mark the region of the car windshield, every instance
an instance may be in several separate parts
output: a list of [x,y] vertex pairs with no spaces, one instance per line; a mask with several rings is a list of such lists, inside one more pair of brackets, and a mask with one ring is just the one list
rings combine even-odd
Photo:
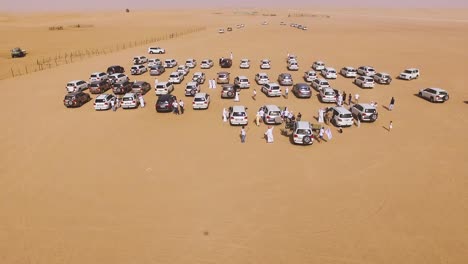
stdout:
[[194,86],[187,86],[186,89],[189,90],[196,89],[196,87]]
[[447,92],[443,91],[440,91],[439,94],[442,95],[447,95]]
[[72,87],[76,85],[72,83],[68,83],[67,86]]
[[404,73],[411,74],[413,72],[409,70],[405,70]]
[[194,98],[194,101],[197,102],[201,102],[205,101],[205,98],[201,97],[198,97]]
[[67,95],[69,96],[65,96],[65,100],[73,100],[74,98],[74,96]]
[[334,92],[325,92],[325,95],[334,95]]
[[236,117],[242,117],[246,116],[246,113],[244,112],[233,112],[233,114],[232,115]]
[[100,103],[105,102],[105,99],[96,99],[96,103]]
[[131,97],[130,97],[125,97],[124,96],[123,101],[131,101],[135,99]]
[[377,111],[374,109],[365,109],[365,112],[368,113],[374,113]]
[[311,135],[312,133],[310,129],[297,129],[296,134],[305,135]]
[[272,111],[268,114],[271,116],[279,116],[280,115],[280,111]]
[[350,113],[346,113],[348,114],[341,114],[340,117],[343,118],[352,118],[352,114]]
[[278,86],[271,86],[270,89],[274,90],[278,90],[281,88]]

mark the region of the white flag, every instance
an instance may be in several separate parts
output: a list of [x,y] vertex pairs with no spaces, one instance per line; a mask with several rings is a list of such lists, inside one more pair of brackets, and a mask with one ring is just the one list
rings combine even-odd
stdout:
[[327,128],[325,132],[328,138],[328,140],[331,140],[332,138],[332,134],[330,128]]

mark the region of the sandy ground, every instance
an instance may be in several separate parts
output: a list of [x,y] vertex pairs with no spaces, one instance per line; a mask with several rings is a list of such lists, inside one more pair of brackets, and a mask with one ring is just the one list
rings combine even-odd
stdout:
[[[229,14],[217,15],[207,11],[191,14],[199,24],[208,26],[206,31],[159,43],[168,53],[160,58],[175,58],[180,62],[190,57],[215,59],[233,52],[235,63],[230,76],[245,74],[252,80],[259,70],[257,61],[266,57],[272,59],[271,79],[286,71],[285,57],[288,52],[298,55],[301,70],[292,74],[296,83],[314,60],[322,60],[334,67],[369,65],[395,76],[406,67],[419,67],[422,72],[421,79],[409,82],[396,80],[389,86],[378,86],[371,90],[362,90],[340,76],[332,85],[348,93],[361,94],[361,102],[379,101],[380,118],[376,123],[347,128],[339,135],[333,127],[333,140],[307,147],[295,146],[275,128],[275,144],[266,144],[262,137],[267,127],[248,124],[247,144],[239,144],[239,127],[231,127],[221,121],[222,108],[235,104],[230,100],[220,100],[218,90],[209,90],[206,83],[202,89],[212,95],[213,100],[208,111],[188,111],[182,116],[156,113],[154,109],[155,96],[152,91],[145,96],[148,106],[142,109],[95,112],[91,103],[76,109],[66,109],[62,103],[66,81],[77,79],[88,79],[90,73],[117,63],[129,68],[132,56],[145,54],[147,47],[140,47],[92,58],[46,71],[0,81],[2,90],[0,148],[0,263],[68,263],[334,263],[466,263],[468,259],[468,167],[466,103],[468,92],[465,86],[468,37],[468,23],[445,20],[453,15],[457,19],[466,19],[468,11],[436,11],[440,20],[408,20],[403,17],[428,17],[431,10],[397,11],[390,13],[360,10],[355,17],[353,10],[340,10],[329,19],[246,16]],[[317,99],[267,98],[260,92],[255,102],[250,97],[252,89],[241,92],[241,104],[248,106],[251,121],[259,106],[270,102],[303,113],[303,120],[314,121],[318,108],[325,107]],[[450,92],[451,100],[444,104],[432,104],[414,95],[420,88],[439,85]],[[140,28],[135,17],[126,21],[122,30],[143,36],[150,26]],[[71,18],[38,16],[27,23],[47,25]],[[219,26],[233,26],[239,23],[246,23],[246,28],[222,35],[215,32]],[[302,31],[279,25],[280,21],[308,24],[309,31]],[[182,27],[180,13],[166,12],[167,23]],[[244,56],[254,62],[251,70],[240,70],[237,63]],[[183,96],[183,85],[177,85],[174,93],[190,107],[191,99]],[[62,38],[48,36],[49,45],[65,45]],[[395,111],[390,112],[384,109],[393,95],[396,99]],[[146,74],[131,79],[154,82],[154,78]],[[36,39],[30,49],[43,49],[45,44]],[[93,18],[96,25],[107,22],[106,15]],[[219,66],[206,71],[208,78],[214,78]],[[101,45],[98,40],[91,39],[82,45]],[[1,39],[0,46],[8,46],[10,40]],[[390,120],[394,123],[392,132],[386,131]],[[270,26],[260,26],[262,20],[269,20]],[[2,24],[2,31],[12,26]],[[167,79],[167,71],[159,80]],[[183,21],[189,27],[192,21]]]

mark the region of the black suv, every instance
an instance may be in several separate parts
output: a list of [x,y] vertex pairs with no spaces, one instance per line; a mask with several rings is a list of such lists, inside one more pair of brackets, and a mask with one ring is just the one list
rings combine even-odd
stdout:
[[176,96],[169,94],[164,94],[166,95],[161,95],[158,99],[155,106],[157,112],[172,112],[173,110],[173,105],[174,101],[178,101],[177,100]]
[[138,82],[134,82],[132,86],[132,92],[138,94],[146,94],[150,89],[151,91],[151,86],[148,82],[142,81],[136,81]]
[[126,82],[121,82],[115,83],[112,85],[113,93],[117,95],[118,94],[124,94],[130,92],[132,89],[132,83],[128,82],[130,81],[124,81]]
[[125,71],[123,67],[118,65],[116,65],[108,67],[107,72],[109,75],[117,73],[124,73]]
[[92,94],[99,94],[104,92],[110,89],[110,83],[106,80],[102,80],[98,81],[92,82],[89,84],[89,89]]
[[79,107],[91,100],[91,98],[89,94],[82,92],[76,92],[72,93],[66,94],[63,102],[66,107]]

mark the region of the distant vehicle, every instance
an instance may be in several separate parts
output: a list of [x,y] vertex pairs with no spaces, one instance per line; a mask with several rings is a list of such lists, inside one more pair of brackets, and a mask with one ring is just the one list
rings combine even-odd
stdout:
[[66,91],[69,93],[80,92],[85,90],[88,89],[88,83],[82,80],[75,80],[67,83],[66,87]]
[[232,65],[232,60],[228,58],[220,58],[219,60],[219,64],[221,68],[230,68]]
[[321,102],[326,103],[335,103],[337,99],[335,90],[329,87],[323,87],[319,92],[320,97],[319,97]]
[[144,81],[137,81],[133,83],[131,92],[137,94],[143,94],[143,95],[147,93],[147,92],[151,90],[151,86],[148,82]]
[[387,85],[391,83],[392,79],[392,77],[387,73],[376,73],[373,77],[374,81],[379,84],[387,84]]
[[221,88],[221,98],[235,98],[235,95],[236,91],[240,90],[240,88],[238,85],[232,84],[223,84]]
[[108,67],[107,71],[108,75],[110,75],[118,73],[124,73],[125,71],[123,67],[118,65],[115,65]]
[[197,93],[196,95],[195,93],[194,99],[192,105],[193,109],[208,109],[210,102],[210,97],[208,94],[204,93]]
[[309,98],[313,95],[312,94],[310,87],[307,83],[297,83],[293,86],[292,91],[292,92],[296,97],[301,98]]
[[282,95],[280,86],[276,83],[268,83],[263,85],[262,84],[261,91],[266,95],[269,97],[279,97]]
[[340,74],[345,77],[348,78],[353,78],[357,77],[357,70],[355,68],[347,66],[348,67],[344,67],[340,70]]
[[217,83],[220,84],[228,84],[230,80],[230,73],[228,72],[218,72],[217,75]]
[[262,61],[261,59],[260,68],[261,69],[271,69],[271,63],[269,59],[263,59]]
[[374,122],[376,121],[378,117],[378,113],[376,108],[370,104],[360,103],[361,104],[356,104],[352,106],[350,110],[354,118],[359,119],[359,120],[364,122],[365,121]]
[[165,67],[161,65],[156,65],[158,66],[154,66],[150,67],[150,75],[153,76],[158,76],[165,72]]
[[313,133],[312,126],[309,122],[305,121],[296,121],[293,126],[293,130],[292,137],[294,144],[308,145],[312,145],[314,140],[313,137]]
[[157,99],[155,106],[156,111],[159,112],[172,112],[174,108],[173,107],[173,103],[176,102],[177,102],[177,100],[176,96],[170,94],[166,94],[161,96]]
[[148,61],[147,57],[143,56],[135,56],[133,59],[134,66],[135,65],[137,65],[147,63]]
[[360,87],[363,88],[374,88],[375,84],[374,83],[374,79],[372,77],[366,76],[359,76],[358,78],[354,79],[354,83]]
[[280,25],[284,25],[283,26],[287,24],[284,22],[280,22]]
[[223,33],[226,31],[222,28],[220,28],[219,30],[218,28],[218,33],[222,34]]
[[266,84],[270,82],[269,79],[268,75],[265,73],[257,73],[255,77],[255,79],[257,83],[257,84],[261,85]]
[[304,80],[307,82],[311,82],[317,78],[316,72],[312,70],[310,70],[304,73]]
[[115,83],[112,85],[113,93],[117,95],[124,94],[130,92],[132,89],[132,83],[129,82],[129,81],[125,81],[123,82],[119,82]]
[[201,63],[200,67],[203,69],[209,69],[214,66],[212,65],[214,64],[212,60],[210,59],[205,59],[201,61]]
[[229,118],[230,125],[247,125],[248,123],[248,118],[247,109],[245,106],[235,105],[237,106],[232,106],[228,108],[228,120]]
[[295,61],[297,61],[297,56],[293,54],[288,54],[287,59],[286,57],[286,62]]
[[114,73],[116,74],[109,75],[109,82],[112,84],[119,82],[129,81],[129,77],[122,73]]
[[325,67],[325,63],[322,61],[316,61],[312,64],[312,68],[317,71],[320,71],[324,69]]
[[188,82],[186,85],[185,92],[185,96],[196,96],[194,95],[200,92],[200,85],[196,82]]
[[442,103],[449,100],[449,96],[448,92],[440,88],[427,88],[420,90],[418,94],[420,97],[428,100],[431,102],[435,103],[436,102],[440,102]]
[[188,66],[184,65],[180,65],[179,67],[178,65],[177,71],[181,73],[185,76],[190,72],[190,68]]
[[108,74],[107,74],[103,72],[94,72],[96,73],[92,73],[90,76],[89,82],[94,82],[103,80],[107,80],[108,78]]
[[296,60],[290,60],[288,63],[288,67],[287,65],[288,70],[292,71],[296,71],[300,69],[299,68],[298,64]]
[[115,103],[115,96],[112,94],[101,94],[95,99],[94,106],[95,110],[109,110],[111,107],[111,102],[114,101]]
[[121,106],[123,109],[127,109],[136,108],[139,106],[140,102],[136,94],[134,93],[126,93],[123,97],[122,99]]
[[174,88],[173,84],[170,82],[157,82],[159,83],[155,84],[155,93],[157,96],[162,95],[169,94],[173,92]]
[[11,49],[11,56],[12,58],[16,58],[25,57],[27,53],[26,50],[24,50],[18,47]]
[[336,79],[337,77],[336,71],[335,69],[330,67],[327,67],[322,70],[321,69],[321,74],[324,78],[329,79]]
[[192,81],[199,83],[197,84],[203,84],[205,82],[206,78],[206,77],[205,73],[201,72],[196,72],[193,74]]
[[166,59],[164,62],[164,67],[167,68],[171,68],[176,67],[178,63],[177,62],[175,59]]
[[361,66],[357,69],[357,73],[360,75],[365,76],[373,76],[376,72],[374,68],[370,66]]
[[250,60],[248,59],[241,59],[240,66],[241,69],[249,69],[250,67]]
[[293,85],[293,80],[291,74],[287,73],[280,73],[278,77],[278,83],[283,86],[288,86]]
[[411,80],[419,78],[420,74],[420,73],[419,69],[413,68],[412,68],[404,70],[399,76],[398,75],[399,79],[407,80]]
[[178,72],[179,71],[175,72],[172,72],[169,77],[169,82],[176,84],[180,84],[184,79],[184,76],[182,72]]
[[197,61],[195,59],[191,58],[189,58],[188,60],[187,58],[185,65],[190,68],[195,68],[197,64]]
[[130,71],[132,75],[140,75],[146,72],[147,72],[147,68],[143,65],[135,65],[133,66],[132,66]]
[[266,21],[262,22],[262,25],[268,25],[268,23],[269,22]]
[[302,29],[303,30],[308,30],[308,27],[307,26],[303,26]]
[[281,124],[282,122],[281,115],[281,111],[279,107],[275,105],[266,105],[262,107],[262,109],[264,113],[263,119],[265,124]]
[[165,49],[164,49],[160,47],[149,47],[148,49],[148,53],[151,54],[165,54]]
[[228,31],[232,31],[232,27],[228,27],[227,30]]
[[330,87],[330,85],[328,81],[324,79],[318,78],[316,79],[314,79],[312,83],[312,87],[316,89],[318,91],[324,88],[329,87]]
[[86,103],[90,101],[91,99],[90,95],[81,91],[80,91],[78,92],[77,92],[66,94],[63,102],[66,107],[79,107]]
[[250,84],[249,79],[245,76],[236,76],[234,80],[234,84],[238,85],[241,88],[250,88]]
[[162,61],[158,58],[152,58],[148,60],[148,67],[158,66],[162,65]]
[[339,127],[348,127],[353,125],[354,121],[351,112],[345,108],[340,106],[336,106],[338,107],[333,107],[332,106],[331,111],[333,111],[331,122],[336,126]]
[[91,94],[99,94],[105,92],[111,88],[110,83],[106,80],[101,80],[99,81],[95,81],[90,83],[89,86],[89,90]]

